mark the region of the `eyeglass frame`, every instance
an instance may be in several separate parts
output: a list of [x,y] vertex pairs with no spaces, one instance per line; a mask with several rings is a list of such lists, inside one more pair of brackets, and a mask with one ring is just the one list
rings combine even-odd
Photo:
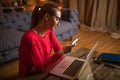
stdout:
[[53,14],[49,14],[57,18],[57,20],[58,18],[60,23],[61,19],[61,18]]

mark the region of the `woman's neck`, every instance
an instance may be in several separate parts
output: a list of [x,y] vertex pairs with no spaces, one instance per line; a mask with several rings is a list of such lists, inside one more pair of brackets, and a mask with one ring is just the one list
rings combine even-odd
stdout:
[[34,29],[35,32],[41,36],[44,36],[47,30],[47,28],[46,30],[44,25],[37,25]]

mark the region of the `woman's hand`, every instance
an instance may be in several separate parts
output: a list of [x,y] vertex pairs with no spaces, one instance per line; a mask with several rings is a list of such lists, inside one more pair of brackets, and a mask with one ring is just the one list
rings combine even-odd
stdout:
[[73,46],[71,45],[66,45],[68,46],[65,46],[62,48],[63,49],[58,52],[60,53],[58,54],[63,55],[67,53],[71,52]]
[[59,51],[59,54],[64,55],[62,54],[66,54],[70,52],[71,52],[72,48],[73,47],[77,44],[73,44],[71,43],[67,45],[62,48],[63,49]]
[[73,46],[71,45],[66,45],[68,46],[64,46],[63,49],[64,54],[71,52]]

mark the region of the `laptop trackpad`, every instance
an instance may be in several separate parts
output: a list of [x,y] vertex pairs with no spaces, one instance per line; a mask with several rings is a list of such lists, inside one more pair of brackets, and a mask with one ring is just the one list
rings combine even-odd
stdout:
[[81,69],[82,66],[84,62],[79,60],[74,60],[72,63],[63,73],[64,74],[71,76],[75,76],[75,75],[79,69]]

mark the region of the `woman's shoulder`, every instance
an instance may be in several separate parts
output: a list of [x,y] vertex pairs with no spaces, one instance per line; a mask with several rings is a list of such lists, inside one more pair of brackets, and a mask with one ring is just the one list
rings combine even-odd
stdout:
[[23,36],[23,38],[25,38],[34,39],[36,35],[34,31],[31,29],[27,31],[26,31]]
[[47,33],[50,34],[54,34],[54,31],[50,30],[48,30]]

